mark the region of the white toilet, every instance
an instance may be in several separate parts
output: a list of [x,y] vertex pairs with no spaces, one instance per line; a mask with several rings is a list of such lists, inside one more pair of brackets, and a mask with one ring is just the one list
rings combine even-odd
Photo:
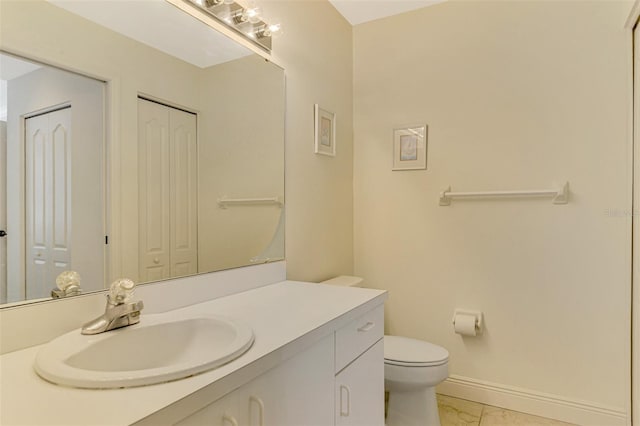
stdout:
[[[385,388],[389,393],[386,426],[440,426],[435,390],[435,386],[448,377],[448,362],[449,354],[447,350],[439,346],[420,340],[405,337],[384,335],[384,362]],[[359,277],[347,276],[340,276],[323,282],[323,284],[362,287],[363,279]]]
[[448,377],[448,362],[449,354],[447,350],[439,346],[420,340],[397,336],[386,336],[384,338],[384,362],[385,388],[389,393],[386,426],[440,426],[435,390],[435,386]]

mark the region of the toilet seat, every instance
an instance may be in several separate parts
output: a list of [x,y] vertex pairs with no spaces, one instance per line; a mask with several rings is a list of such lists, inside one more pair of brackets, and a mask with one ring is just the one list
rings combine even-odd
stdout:
[[448,360],[437,362],[430,363],[408,362],[404,362],[392,360],[385,359],[384,362],[387,365],[392,365],[404,367],[433,367],[443,365],[448,363]]
[[448,363],[449,354],[447,350],[437,345],[424,341],[398,336],[394,336],[384,335],[384,352],[385,364],[398,366],[411,367],[428,367],[442,365]]

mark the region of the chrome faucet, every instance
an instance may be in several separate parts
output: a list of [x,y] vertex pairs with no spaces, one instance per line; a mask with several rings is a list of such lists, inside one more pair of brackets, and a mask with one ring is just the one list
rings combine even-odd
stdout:
[[107,303],[104,314],[83,325],[81,333],[87,335],[92,335],[131,325],[136,324],[140,321],[140,313],[144,306],[143,301],[131,301],[134,292],[133,288],[135,284],[130,279],[120,279],[111,284],[109,293],[107,295]]

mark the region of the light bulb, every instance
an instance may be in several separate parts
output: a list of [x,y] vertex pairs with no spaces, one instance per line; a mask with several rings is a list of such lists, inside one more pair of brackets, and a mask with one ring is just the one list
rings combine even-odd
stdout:
[[265,35],[273,36],[277,36],[282,34],[282,27],[280,23],[271,23],[273,24],[268,24],[266,29],[265,31]]
[[233,4],[236,1],[234,0],[223,0],[223,3],[227,5]]
[[265,24],[261,29],[257,35],[259,36],[257,37],[275,37],[281,35],[283,31],[282,29],[282,25],[278,22],[277,23]]
[[191,0],[192,2],[193,3],[201,7],[204,7],[204,0]]
[[260,21],[261,19],[261,9],[258,7],[251,7],[253,8],[248,8],[243,10],[242,15],[242,19],[243,21],[247,21],[251,23],[256,23]]

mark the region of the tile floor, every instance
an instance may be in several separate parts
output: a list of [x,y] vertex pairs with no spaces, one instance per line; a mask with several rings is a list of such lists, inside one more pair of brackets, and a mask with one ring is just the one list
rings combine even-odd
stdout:
[[439,412],[441,422],[441,426],[509,426],[513,425],[524,426],[570,426],[570,424],[554,420],[490,406],[475,402],[464,400],[442,395],[437,395]]

